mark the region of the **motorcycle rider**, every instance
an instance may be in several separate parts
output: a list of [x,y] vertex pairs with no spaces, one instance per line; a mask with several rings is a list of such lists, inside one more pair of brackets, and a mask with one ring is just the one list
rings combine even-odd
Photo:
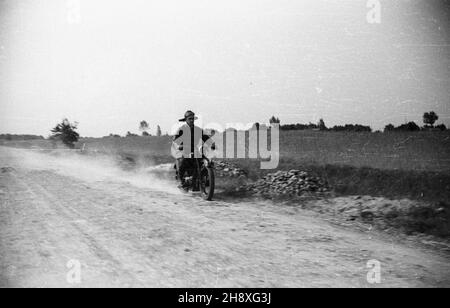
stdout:
[[[204,146],[204,144],[211,145],[211,150],[216,148],[209,135],[204,134],[202,129],[194,124],[196,118],[195,113],[189,110],[185,113],[183,118],[179,119],[180,122],[186,122],[178,130],[176,134],[173,138],[173,146],[175,150],[176,161],[176,165],[178,172],[178,177],[180,181],[179,188],[187,189],[184,177],[185,172],[189,169],[196,168],[195,159],[202,159],[202,154],[199,150],[199,145]],[[194,184],[196,181],[197,173],[194,171]],[[194,190],[199,190],[196,186]]]

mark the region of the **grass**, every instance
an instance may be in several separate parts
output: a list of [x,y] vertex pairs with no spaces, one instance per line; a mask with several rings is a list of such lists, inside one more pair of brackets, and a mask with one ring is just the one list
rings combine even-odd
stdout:
[[388,170],[404,170],[450,172],[450,132],[419,132],[407,133],[403,132],[385,133],[360,133],[338,132],[304,131],[290,131],[280,133],[280,157],[288,159],[293,159],[304,164],[325,165],[329,164],[338,165],[346,165],[354,167],[367,167]]

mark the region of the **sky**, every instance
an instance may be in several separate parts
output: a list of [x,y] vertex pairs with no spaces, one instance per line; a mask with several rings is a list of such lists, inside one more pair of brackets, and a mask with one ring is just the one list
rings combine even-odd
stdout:
[[103,136],[111,133],[123,135],[128,131],[139,133],[139,121],[147,120],[152,135],[159,124],[163,132],[169,131],[186,110],[192,110],[201,116],[203,124],[216,123],[224,127],[228,123],[268,122],[272,114],[281,119],[281,124],[317,122],[322,117],[327,126],[357,123],[381,130],[388,122],[397,125],[412,120],[421,125],[423,112],[434,110],[439,116],[438,123],[450,124],[450,13],[449,6],[438,0],[380,0],[379,23],[369,23],[367,16],[372,9],[366,0],[178,0],[147,1],[135,0],[0,0],[0,133],[35,134],[48,136],[51,128],[64,117],[77,122],[81,136]]

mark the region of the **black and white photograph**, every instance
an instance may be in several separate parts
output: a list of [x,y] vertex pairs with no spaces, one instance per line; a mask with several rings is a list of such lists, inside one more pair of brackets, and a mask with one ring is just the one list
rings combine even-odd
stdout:
[[153,288],[168,303],[207,306],[221,304],[276,304],[282,297],[276,290],[285,289],[287,296],[302,288],[450,288],[450,0],[0,0],[0,288]]

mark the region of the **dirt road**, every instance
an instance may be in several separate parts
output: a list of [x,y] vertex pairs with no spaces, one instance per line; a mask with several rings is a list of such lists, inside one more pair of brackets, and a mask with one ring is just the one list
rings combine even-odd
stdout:
[[[104,161],[99,165],[93,162],[42,154],[31,151],[0,147],[0,287],[258,287],[415,287],[450,286],[450,267],[449,258],[436,252],[404,245],[372,233],[363,233],[340,228],[301,210],[281,208],[269,203],[229,203],[222,201],[205,202],[196,196],[181,195],[173,188],[173,184],[150,178],[145,181],[145,174],[123,174]],[[379,284],[367,283],[368,260],[379,260],[381,280]],[[73,277],[78,262],[82,267]]]

